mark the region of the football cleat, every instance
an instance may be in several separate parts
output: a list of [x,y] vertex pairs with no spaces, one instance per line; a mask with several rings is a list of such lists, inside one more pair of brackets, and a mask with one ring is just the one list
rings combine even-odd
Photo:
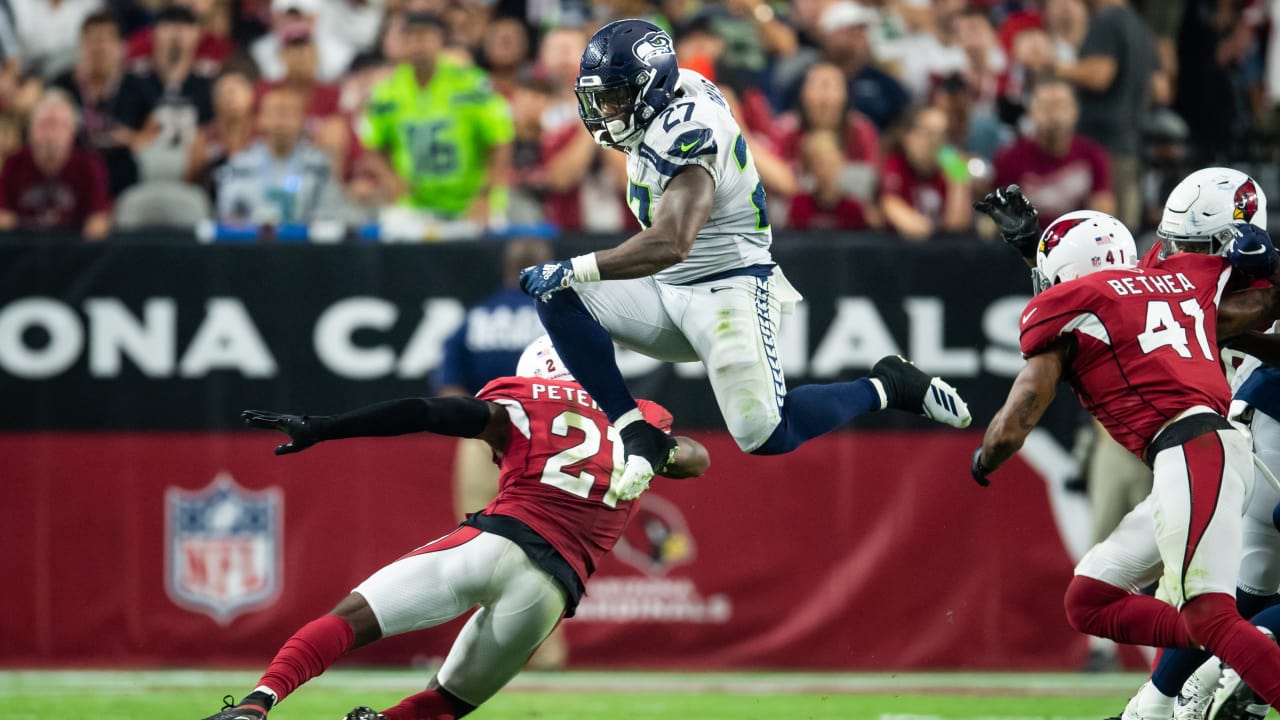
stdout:
[[380,713],[378,713],[366,706],[358,706],[344,716],[344,720],[384,720],[384,716]]
[[[1266,717],[1270,709],[1267,703],[1249,687],[1235,670],[1222,662],[1222,672],[1205,720],[1261,720]],[[1266,628],[1259,626],[1254,627],[1275,642],[1275,635]]]
[[260,705],[243,702],[234,705],[234,696],[228,695],[223,697],[223,707],[221,711],[205,718],[202,720],[264,720],[267,716],[268,708]]
[[1212,700],[1221,672],[1221,663],[1215,658],[1209,658],[1185,683],[1175,702],[1173,720],[1204,720]]
[[1167,698],[1156,692],[1149,679],[1138,692],[1130,699],[1121,715],[1111,717],[1107,720],[1171,720],[1172,712],[1173,698]]
[[871,369],[870,377],[878,381],[884,396],[884,408],[894,408],[921,415],[940,423],[956,428],[967,428],[973,420],[967,405],[956,390],[940,378],[927,375],[903,357],[894,355],[881,358]]
[[677,446],[676,440],[646,421],[634,421],[620,430],[626,459],[622,476],[614,487],[618,498],[625,501],[637,499],[648,487],[655,474],[662,472],[675,457]]

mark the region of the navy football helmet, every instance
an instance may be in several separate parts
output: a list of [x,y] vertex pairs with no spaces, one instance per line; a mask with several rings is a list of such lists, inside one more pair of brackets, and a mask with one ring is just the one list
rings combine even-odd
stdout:
[[575,84],[580,116],[597,143],[605,147],[628,150],[638,144],[645,128],[674,99],[679,81],[679,72],[672,38],[658,26],[644,20],[628,19],[613,22],[603,27],[592,36],[582,56],[579,75]]

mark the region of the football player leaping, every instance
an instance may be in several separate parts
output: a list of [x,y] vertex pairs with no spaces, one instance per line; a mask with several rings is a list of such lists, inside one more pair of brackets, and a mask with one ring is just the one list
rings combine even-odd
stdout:
[[[427,689],[380,713],[363,706],[348,713],[348,720],[454,720],[471,712],[501,689],[517,672],[563,616],[571,616],[596,565],[618,540],[637,505],[617,497],[616,482],[622,471],[622,448],[603,413],[565,370],[546,336],[531,345],[520,360],[516,377],[498,378],[473,397],[413,398],[382,403],[332,417],[313,417],[246,411],[245,420],[253,426],[283,431],[291,437],[276,454],[296,453],[324,440],[362,436],[388,436],[421,431],[486,440],[501,460],[500,492],[486,509],[469,517],[456,531],[412,551],[371,575],[327,614],[302,627],[281,648],[254,689],[242,701],[204,720],[260,720],[299,686],[324,671],[345,653],[379,639],[441,624],[478,606]],[[679,436],[679,457],[665,472],[674,478],[702,475],[710,463],[704,447],[692,440]],[[640,401],[643,414],[658,427],[669,428],[672,416],[659,405]]]
[[[1231,395],[1218,360],[1219,302],[1234,270],[1227,257],[1179,252],[1153,266],[1137,267],[1133,238],[1117,219],[1083,210],[1057,219],[1045,232],[1038,247],[1038,268],[1052,286],[1031,301],[1021,317],[1021,346],[1027,362],[972,459],[972,475],[981,484],[1019,448],[1052,399],[1059,381],[1068,380],[1083,404],[1122,445],[1153,466],[1153,493],[1080,561],[1064,599],[1069,620],[1080,631],[1122,642],[1174,648],[1205,647],[1236,669],[1269,705],[1280,705],[1280,647],[1238,615],[1234,596],[1241,549],[1242,516],[1252,491],[1253,470],[1248,438],[1225,419]],[[1162,564],[1161,588],[1172,604],[1132,592]],[[1266,234],[1249,226],[1235,231],[1254,239]],[[1271,258],[1275,252],[1267,239],[1262,247]]]
[[639,19],[609,23],[593,35],[582,57],[576,88],[581,118],[599,145],[628,153],[628,201],[643,230],[615,248],[529,268],[521,277],[522,288],[537,298],[543,323],[571,372],[596,399],[622,434],[627,457],[622,491],[631,494],[671,460],[672,440],[642,418],[615,364],[611,341],[664,361],[702,361],[728,429],[742,450],[759,454],[781,454],[864,413],[891,407],[918,413],[957,428],[970,424],[968,408],[953,388],[895,356],[879,360],[868,377],[851,382],[787,389],[776,349],[779,316],[801,299],[770,258],[771,233],[764,190],[747,145],[718,88],[699,74],[678,68],[671,38],[657,26]]

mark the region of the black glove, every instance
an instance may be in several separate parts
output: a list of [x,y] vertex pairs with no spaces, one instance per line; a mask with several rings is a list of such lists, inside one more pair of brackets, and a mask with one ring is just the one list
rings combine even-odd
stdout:
[[990,485],[988,475],[990,471],[985,468],[981,462],[982,446],[980,446],[974,451],[971,462],[971,474],[974,480],[981,486],[986,487]]
[[974,209],[988,216],[995,222],[1004,241],[1014,247],[1025,259],[1034,260],[1041,231],[1039,226],[1038,211],[1021,192],[1019,186],[1014,184],[987,194],[983,199],[974,203]]
[[279,445],[273,450],[277,456],[299,452],[321,441],[323,438],[319,436],[318,427],[327,418],[285,414],[255,410],[242,411],[241,417],[244,422],[252,427],[277,430],[286,433],[290,438],[290,442]]

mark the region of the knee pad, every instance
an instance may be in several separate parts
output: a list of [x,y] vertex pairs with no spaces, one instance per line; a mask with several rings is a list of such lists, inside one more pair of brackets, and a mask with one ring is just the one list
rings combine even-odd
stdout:
[[1075,575],[1070,583],[1064,597],[1064,607],[1070,625],[1077,631],[1085,634],[1102,636],[1102,629],[1100,625],[1099,612],[1109,604],[1129,594],[1123,589],[1097,579],[1082,575]]
[[1221,593],[1206,593],[1193,598],[1183,606],[1180,613],[1189,635],[1194,642],[1204,647],[1214,643],[1214,637],[1220,631],[1241,618],[1236,609],[1236,600],[1229,595]]

